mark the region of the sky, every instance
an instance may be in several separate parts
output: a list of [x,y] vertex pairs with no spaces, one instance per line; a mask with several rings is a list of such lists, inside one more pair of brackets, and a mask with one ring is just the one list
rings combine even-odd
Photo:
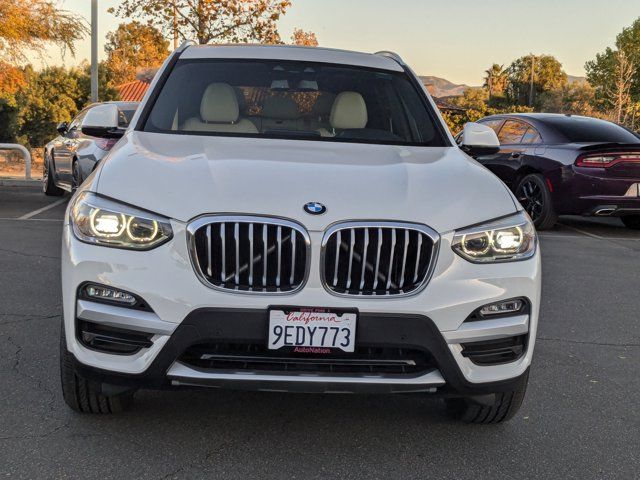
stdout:
[[[585,62],[615,42],[616,35],[640,16],[640,0],[358,0],[292,0],[293,5],[278,23],[282,39],[288,39],[295,27],[315,31],[321,46],[369,52],[388,50],[396,51],[419,75],[435,75],[457,83],[482,85],[483,72],[493,63],[508,65],[512,60],[530,53],[555,55],[569,75],[583,76]],[[120,0],[99,0],[99,52],[103,59],[105,35],[124,20],[107,13],[108,8],[119,4]],[[51,49],[47,63],[53,65],[74,65],[90,57],[90,42],[88,38],[79,43],[76,59],[67,54],[63,59],[56,49]],[[90,0],[59,0],[64,8],[78,13],[90,20]]]

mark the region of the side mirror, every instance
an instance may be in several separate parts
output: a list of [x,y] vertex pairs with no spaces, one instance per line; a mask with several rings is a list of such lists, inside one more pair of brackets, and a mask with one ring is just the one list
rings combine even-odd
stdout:
[[468,154],[473,157],[484,155],[492,155],[498,153],[500,149],[500,142],[494,130],[488,126],[472,122],[465,124],[462,134],[460,144],[460,148]]
[[83,120],[81,129],[83,134],[89,136],[103,138],[119,138],[123,136],[125,130],[118,127],[119,112],[117,106],[113,104],[102,104],[94,107],[89,110]]
[[66,134],[68,131],[68,123],[66,122],[62,122],[57,125],[56,129],[59,134],[62,135]]

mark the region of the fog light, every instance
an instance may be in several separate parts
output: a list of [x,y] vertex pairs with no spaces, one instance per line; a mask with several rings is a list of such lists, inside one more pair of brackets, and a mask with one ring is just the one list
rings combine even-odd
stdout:
[[84,290],[88,298],[92,298],[98,300],[105,300],[125,304],[131,306],[136,303],[136,298],[131,294],[104,286],[92,285],[87,285]]
[[502,314],[516,313],[522,310],[524,304],[523,300],[519,299],[509,300],[495,303],[483,306],[479,311],[480,315],[484,317]]

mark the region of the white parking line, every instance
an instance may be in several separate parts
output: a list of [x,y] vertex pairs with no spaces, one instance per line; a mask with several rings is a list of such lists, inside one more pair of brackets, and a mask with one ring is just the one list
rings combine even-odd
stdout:
[[[583,238],[583,235],[578,235],[560,234],[552,232],[546,233],[538,233],[538,236],[544,238],[563,238],[570,239]],[[588,235],[585,231],[585,236],[596,238],[600,240],[626,241],[640,241],[640,238],[622,237],[604,237],[592,235]]]
[[19,218],[5,217],[0,217],[0,221],[19,221],[40,222],[59,222],[57,223],[63,222],[63,219],[47,219],[35,218],[31,218],[24,220]]
[[584,235],[594,238],[602,240],[607,240],[610,238],[600,236],[583,230],[575,227],[564,224],[559,224],[562,226],[566,228],[568,228]]
[[30,219],[35,216],[68,201],[68,198],[63,198],[41,208],[37,209],[22,216],[17,218],[19,220],[26,220]]

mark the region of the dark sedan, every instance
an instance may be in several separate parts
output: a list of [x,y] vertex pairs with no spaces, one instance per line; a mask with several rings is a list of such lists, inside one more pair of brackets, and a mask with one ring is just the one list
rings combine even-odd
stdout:
[[558,114],[510,114],[486,117],[478,122],[495,129],[501,144],[500,151],[496,154],[477,156],[476,159],[503,180],[513,192],[534,221],[537,229],[546,229],[554,226],[558,215],[568,214],[604,216],[618,216],[628,228],[640,229],[640,139],[627,129],[610,122],[593,118]]
[[[62,195],[65,190],[74,191],[91,173],[102,158],[106,155],[116,142],[115,138],[99,138],[87,135],[82,132],[83,121],[88,111],[101,103],[96,103],[88,106],[78,113],[71,122],[62,122],[57,128],[59,135],[45,146],[43,180],[43,190],[46,195]],[[118,107],[119,117],[119,128],[126,129],[139,103],[131,102],[103,102],[107,103],[113,103]]]

